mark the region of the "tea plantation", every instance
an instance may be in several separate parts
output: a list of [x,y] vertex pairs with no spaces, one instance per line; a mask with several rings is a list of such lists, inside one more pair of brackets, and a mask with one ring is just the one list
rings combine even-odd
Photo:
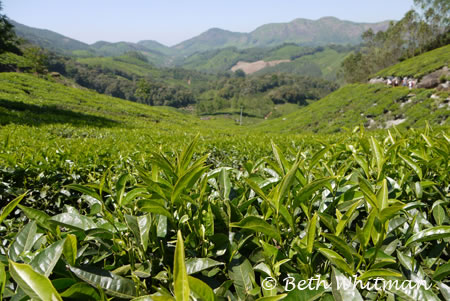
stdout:
[[[450,140],[446,109],[437,109],[427,90],[418,90],[414,99],[428,110],[395,102],[408,96],[409,89],[352,84],[287,117],[251,126],[238,126],[231,120],[222,119],[202,120],[171,108],[147,106],[113,98],[78,88],[70,81],[16,73],[0,73],[0,238],[0,299],[29,300],[351,300],[450,300],[450,251],[449,172]],[[369,132],[364,126],[367,116],[358,117],[359,111],[373,104],[374,119],[384,125],[387,112],[375,112],[379,108],[388,106],[392,116],[403,114],[411,117],[403,126]],[[357,286],[338,287],[350,280]],[[314,115],[317,124],[307,118]]]

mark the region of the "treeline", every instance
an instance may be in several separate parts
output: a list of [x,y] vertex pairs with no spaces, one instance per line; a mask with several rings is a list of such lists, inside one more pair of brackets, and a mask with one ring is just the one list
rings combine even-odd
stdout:
[[137,88],[135,94],[138,100],[138,102],[143,103],[150,105],[160,105],[176,107],[184,107],[188,105],[196,103],[194,95],[191,90],[181,87],[173,87],[150,81],[142,79],[137,83]]
[[415,0],[416,10],[411,10],[398,22],[392,22],[387,30],[375,33],[370,29],[363,34],[363,44],[360,50],[350,55],[343,61],[342,66],[341,73],[346,82],[350,83],[367,81],[369,77],[378,71],[406,59],[445,45],[450,44],[450,2],[447,0]]
[[[339,88],[337,84],[321,79],[317,78],[298,76],[290,74],[273,74],[255,77],[241,77],[223,78],[212,83],[208,91],[200,95],[197,105],[197,114],[209,114],[226,109],[237,110],[241,107],[245,108],[247,112],[256,110],[261,111],[261,114],[272,108],[274,104],[291,103],[301,105],[306,105],[311,101],[317,100],[325,96]],[[265,106],[265,110],[260,109]]]

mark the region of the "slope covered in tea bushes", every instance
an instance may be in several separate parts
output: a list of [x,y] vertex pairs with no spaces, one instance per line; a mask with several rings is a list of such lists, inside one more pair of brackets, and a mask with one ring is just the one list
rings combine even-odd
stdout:
[[397,64],[382,70],[377,73],[376,76],[386,77],[391,76],[421,78],[426,75],[434,71],[442,68],[449,65],[450,61],[450,45],[448,45],[443,47],[435,49],[418,56],[413,57]]
[[147,125],[163,122],[167,122],[180,125],[185,124],[193,120],[189,116],[182,114],[171,108],[163,107],[155,107],[122,100],[96,93],[90,90],[68,87],[58,81],[65,82],[65,79],[40,78],[32,75],[19,73],[0,73],[0,113],[2,117],[0,124],[5,125],[10,123],[15,124],[40,125],[42,123],[64,123],[82,126],[110,126],[131,127],[142,124],[145,120]]
[[437,92],[433,90],[415,89],[411,91],[405,87],[392,87],[381,84],[374,85],[362,84],[350,84],[330,94],[322,99],[283,117],[259,124],[255,127],[261,130],[275,132],[294,132],[299,133],[310,132],[329,133],[338,132],[362,124],[371,129],[386,128],[396,125],[402,128],[417,127],[424,127],[426,122],[435,125],[448,126],[450,112],[448,102],[449,93],[445,92]]
[[[323,146],[310,143],[311,137],[291,137],[291,143],[280,147],[267,141],[274,153],[252,162],[241,156],[253,151],[230,144],[221,146],[240,164],[236,168],[211,159],[211,154],[196,151],[206,144],[201,135],[179,152],[156,150],[138,154],[139,160],[129,160],[129,156],[122,157],[113,165],[84,165],[67,153],[62,153],[72,170],[89,168],[89,177],[53,178],[47,188],[39,193],[28,191],[9,202],[0,215],[1,231],[6,233],[1,248],[0,267],[8,276],[2,294],[6,298],[18,295],[41,296],[55,300],[66,298],[101,300],[105,295],[112,299],[155,300],[263,300],[297,300],[306,294],[318,300],[343,299],[346,292],[335,288],[338,283],[353,275],[365,283],[380,278],[399,281],[400,285],[377,291],[360,287],[351,290],[354,300],[377,300],[388,298],[437,301],[448,296],[448,247],[450,235],[448,204],[448,157],[450,139],[444,133],[427,129],[420,132],[392,132],[378,138],[366,134],[363,129],[353,137],[339,137],[341,141],[322,140]],[[295,282],[318,276],[327,287],[289,291],[285,284],[287,277]],[[36,202],[35,198],[48,199],[50,190],[59,190],[58,202]],[[420,285],[409,289],[400,284],[412,281],[429,285],[429,290]],[[59,153],[61,146],[48,144],[45,154]],[[45,184],[49,180],[44,165],[39,179]],[[85,149],[84,156],[92,156],[92,150]],[[3,172],[3,185],[8,179],[8,173]],[[7,153],[12,146],[5,145],[2,150]],[[249,145],[261,137],[246,140]],[[274,279],[273,285],[267,285],[266,279]],[[80,142],[78,146],[84,148],[87,142]],[[17,186],[18,182],[9,182],[11,186]]]
[[[401,128],[373,134],[360,127],[351,134],[311,135],[292,133],[315,130],[295,117],[302,128],[284,127],[283,120],[274,120],[255,127],[240,127],[225,121],[201,120],[169,108],[148,106],[97,94],[88,90],[70,87],[71,83],[62,78],[41,78],[28,74],[2,73],[0,77],[0,200],[5,204],[0,211],[0,281],[0,294],[5,298],[55,300],[189,300],[298,300],[306,295],[317,300],[344,299],[344,291],[331,288],[346,277],[356,276],[361,281],[373,281],[378,277],[403,283],[412,280],[427,283],[431,289],[418,286],[410,290],[395,286],[380,292],[360,287],[351,291],[355,300],[382,300],[388,298],[437,301],[450,295],[448,280],[450,225],[448,186],[450,139],[444,130],[427,126],[420,130]],[[383,122],[378,117],[396,113],[395,100],[400,100],[398,108],[417,118],[411,125],[425,124],[426,117],[445,120],[434,107],[429,90],[415,90],[416,96],[409,103],[409,90],[378,85],[350,85],[334,93],[336,98],[325,98],[311,105],[320,132],[330,132],[358,124],[349,113],[367,108],[377,122]],[[317,275],[329,286],[305,290],[286,290],[286,277],[297,282]],[[268,277],[277,281],[270,288],[264,280]],[[335,124],[325,126],[325,121],[334,119]]]

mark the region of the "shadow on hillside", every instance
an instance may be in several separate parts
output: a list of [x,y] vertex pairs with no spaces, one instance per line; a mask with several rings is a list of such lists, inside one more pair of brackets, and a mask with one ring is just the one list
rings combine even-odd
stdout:
[[105,127],[113,127],[118,125],[118,122],[105,118],[72,111],[54,106],[40,106],[2,99],[0,99],[0,125],[13,124],[18,124],[34,126],[49,124],[69,124],[78,127],[84,126]]

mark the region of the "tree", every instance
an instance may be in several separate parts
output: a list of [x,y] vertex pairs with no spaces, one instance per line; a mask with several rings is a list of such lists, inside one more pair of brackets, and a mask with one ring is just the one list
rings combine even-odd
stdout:
[[389,27],[385,32],[381,31],[375,34],[371,29],[362,34],[363,44],[360,50],[356,53],[348,56],[343,62],[341,66],[341,72],[348,83],[361,81],[365,81],[372,75],[378,71],[394,64],[402,60],[448,44],[450,38],[449,27],[449,20],[450,0],[414,0],[419,10],[409,10],[399,22],[391,22]]
[[48,56],[46,51],[40,48],[35,46],[33,46],[25,48],[24,52],[24,56],[31,62],[31,71],[35,73],[45,73],[48,71],[46,70],[47,64]]
[[450,24],[450,1],[446,0],[414,0],[415,5],[419,7],[422,13],[422,18],[437,31],[438,34],[441,34],[449,30]]
[[18,47],[18,40],[13,29],[13,24],[9,23],[8,19],[5,15],[1,14],[2,8],[2,4],[0,0],[0,53],[7,52],[13,52],[19,54],[20,54],[20,51]]
[[235,71],[235,76],[239,78],[245,78],[246,76],[245,72],[241,69],[239,69]]
[[446,45],[450,44],[450,1],[446,0],[414,0],[415,5],[419,7],[419,12],[420,21],[427,26],[420,27],[420,35],[426,42],[420,51],[423,52]]
[[140,79],[138,83],[137,82],[137,87],[135,93],[135,97],[137,98],[139,102],[148,104],[153,105],[153,101],[151,99],[151,92],[152,88],[149,82],[148,82],[144,79]]

